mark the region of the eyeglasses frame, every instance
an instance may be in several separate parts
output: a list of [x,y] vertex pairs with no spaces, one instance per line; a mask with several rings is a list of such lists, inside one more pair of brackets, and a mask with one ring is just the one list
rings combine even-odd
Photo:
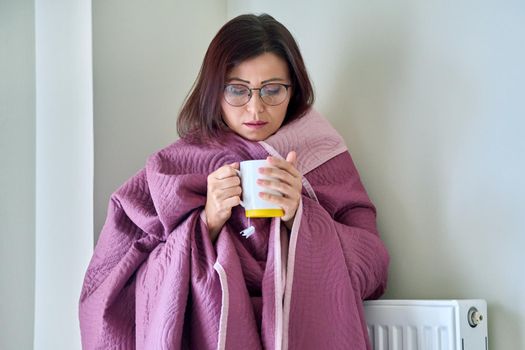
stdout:
[[288,95],[288,89],[292,86],[291,84],[287,84],[274,82],[270,82],[270,83],[263,84],[261,87],[257,88],[251,88],[243,84],[224,84],[224,89],[228,86],[235,85],[242,86],[248,89],[249,91],[249,99],[244,104],[240,105],[237,105],[231,104],[226,98],[224,93],[223,99],[231,106],[236,107],[240,107],[244,106],[250,102],[253,96],[253,92],[254,90],[258,90],[259,91],[258,95],[262,102],[267,105],[270,106],[277,106],[283,103],[286,99],[286,98],[281,102],[277,104],[272,105],[265,102],[261,96],[260,92],[265,86],[270,85],[280,85],[285,87],[287,93]]

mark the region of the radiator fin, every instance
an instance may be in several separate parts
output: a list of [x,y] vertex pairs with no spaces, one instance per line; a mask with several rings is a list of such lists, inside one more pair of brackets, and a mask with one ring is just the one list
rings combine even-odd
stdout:
[[449,348],[449,333],[446,327],[423,326],[417,327],[413,326],[389,325],[377,325],[367,326],[369,338],[371,341],[373,349],[380,350],[453,350]]
[[486,317],[486,301],[477,299],[469,300],[397,300],[369,301],[365,303],[365,310],[367,321],[367,328],[370,341],[373,350],[472,350],[487,349],[487,318],[475,328],[469,325],[467,316],[470,309],[475,306]]

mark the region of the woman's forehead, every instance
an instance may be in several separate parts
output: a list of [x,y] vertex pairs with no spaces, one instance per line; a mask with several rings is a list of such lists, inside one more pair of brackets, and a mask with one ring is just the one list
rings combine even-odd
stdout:
[[272,81],[289,81],[289,74],[287,62],[285,60],[273,53],[265,53],[258,56],[251,58],[240,63],[231,69],[227,76],[227,81],[236,80],[250,84],[256,83],[259,84]]

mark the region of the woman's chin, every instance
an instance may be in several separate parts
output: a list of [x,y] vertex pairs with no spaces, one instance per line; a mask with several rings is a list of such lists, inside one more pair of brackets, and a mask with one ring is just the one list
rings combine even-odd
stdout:
[[268,136],[266,132],[255,132],[251,131],[253,132],[247,132],[237,133],[238,135],[247,140],[256,142],[260,141],[264,141],[269,135]]

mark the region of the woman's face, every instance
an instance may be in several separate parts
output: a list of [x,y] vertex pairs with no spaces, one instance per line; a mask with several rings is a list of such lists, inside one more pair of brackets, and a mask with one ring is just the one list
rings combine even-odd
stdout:
[[[259,96],[259,90],[254,90],[251,98],[248,103],[239,107],[232,106],[223,97],[221,103],[224,121],[230,129],[243,138],[254,141],[261,141],[266,139],[280,128],[285,118],[288,105],[290,100],[291,88],[289,88],[286,97],[282,103],[272,106],[264,103]],[[260,88],[268,83],[290,84],[290,80],[289,73],[286,61],[272,53],[265,53],[254,58],[245,61],[239,64],[230,71],[226,78],[226,84],[234,84],[243,85],[250,88]]]

